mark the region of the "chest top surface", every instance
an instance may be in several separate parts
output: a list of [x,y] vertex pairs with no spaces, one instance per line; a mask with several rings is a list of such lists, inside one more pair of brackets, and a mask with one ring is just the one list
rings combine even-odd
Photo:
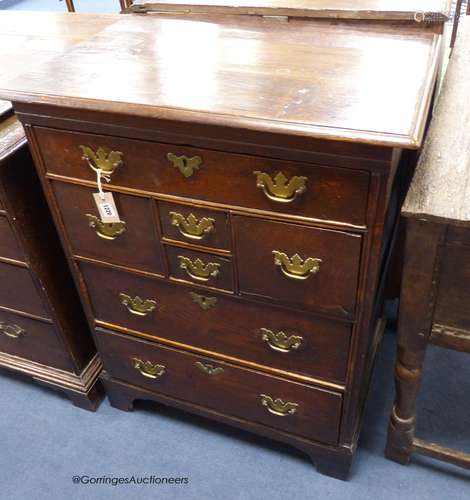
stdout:
[[[73,45],[90,37],[115,20],[114,16],[106,14],[82,14],[75,16],[64,13],[57,13],[41,12],[27,13],[20,11],[2,11],[0,17],[0,69],[0,85],[3,80],[13,78],[23,73],[25,68],[33,69],[41,64],[47,59],[57,56]],[[0,120],[11,113],[11,105],[9,101],[0,100]]]
[[[430,32],[410,27],[396,28],[378,25],[295,19],[282,23],[270,19],[246,16],[206,16],[200,17],[116,15],[111,23],[93,36],[56,56],[32,65],[23,64],[23,74],[0,80],[0,97],[14,101],[58,106],[121,114],[301,135],[311,138],[328,139],[413,148],[420,145],[438,61],[440,36]],[[35,61],[36,45],[31,44],[25,57]],[[18,29],[27,39],[27,27]],[[12,44],[15,37],[2,36]]]

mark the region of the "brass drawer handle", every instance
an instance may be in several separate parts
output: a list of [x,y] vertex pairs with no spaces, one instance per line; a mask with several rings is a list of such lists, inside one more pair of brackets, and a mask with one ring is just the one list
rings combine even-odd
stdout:
[[183,256],[178,256],[179,263],[179,267],[184,270],[185,270],[188,275],[195,280],[205,282],[209,281],[211,277],[214,278],[219,274],[220,264],[212,262],[205,264],[201,259],[197,258],[193,261],[187,257]]
[[194,292],[189,292],[189,294],[194,302],[200,306],[202,310],[208,310],[216,306],[218,299],[215,297],[209,297],[198,294]]
[[152,379],[157,379],[162,376],[165,372],[166,368],[164,365],[159,364],[155,364],[149,361],[144,361],[138,358],[133,358],[133,364],[134,368],[140,372],[143,376]]
[[298,196],[306,191],[306,187],[307,177],[301,176],[294,176],[288,181],[287,177],[282,172],[278,172],[273,179],[269,174],[259,171],[254,171],[257,181],[256,186],[261,189],[270,200],[283,203],[288,203],[294,201]]
[[95,229],[96,234],[101,238],[107,240],[114,240],[126,230],[126,225],[125,221],[121,221],[112,223],[103,223],[101,219],[94,215],[90,214],[85,214],[88,219],[88,223],[91,228]]
[[2,333],[8,337],[14,339],[18,339],[26,334],[25,330],[19,326],[15,324],[9,324],[5,322],[1,321],[0,324],[0,333]]
[[156,309],[156,300],[147,299],[143,300],[138,296],[132,298],[128,295],[124,293],[120,293],[119,296],[122,304],[127,307],[128,311],[133,314],[139,316],[146,316],[152,312]]
[[289,402],[284,402],[281,398],[273,399],[270,395],[260,394],[262,406],[263,404],[269,412],[275,415],[284,417],[290,415],[294,415],[296,412],[299,406],[297,403]]
[[298,349],[301,345],[304,339],[300,336],[294,335],[287,336],[284,332],[280,331],[276,333],[273,331],[266,328],[261,328],[260,331],[262,335],[262,340],[266,342],[272,349],[280,352],[287,353]]
[[273,250],[274,260],[274,264],[281,267],[281,269],[284,275],[292,279],[301,280],[307,279],[310,275],[315,274],[320,270],[321,259],[309,257],[304,260],[297,254],[296,254],[290,258],[284,253],[279,251]]
[[205,373],[211,376],[215,376],[223,373],[224,369],[220,367],[215,367],[212,365],[203,363],[199,361],[195,362],[195,364],[198,368],[199,368]]
[[104,176],[108,177],[112,175],[115,169],[122,165],[122,153],[118,151],[112,151],[104,147],[99,147],[96,153],[88,146],[81,145],[79,146],[82,151],[82,159],[87,161],[90,168],[96,172],[100,170]]
[[195,156],[190,158],[184,155],[178,156],[173,153],[168,153],[167,158],[171,163],[173,167],[177,168],[184,177],[188,178],[192,176],[195,170],[199,170],[203,162],[202,158],[199,156]]
[[170,216],[171,224],[178,228],[179,232],[184,236],[191,239],[201,240],[207,234],[214,230],[215,219],[202,217],[199,221],[191,212],[186,219],[182,214],[174,212],[170,212]]

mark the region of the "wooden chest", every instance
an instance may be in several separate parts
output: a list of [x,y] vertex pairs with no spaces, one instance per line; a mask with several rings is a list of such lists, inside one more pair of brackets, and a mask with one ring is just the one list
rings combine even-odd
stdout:
[[[102,378],[113,406],[129,410],[134,399],[152,399],[292,444],[310,454],[321,472],[346,478],[356,448],[363,405],[380,330],[378,290],[381,267],[385,265],[393,227],[394,180],[404,150],[420,147],[434,85],[439,53],[439,35],[410,25],[397,31],[385,25],[291,19],[287,22],[264,18],[199,15],[191,18],[175,16],[122,16],[88,42],[4,86],[3,95],[13,100],[16,112],[24,124],[37,167],[107,372]],[[92,195],[97,192],[98,170],[104,190],[113,194],[120,222],[103,223]]]
[[98,356],[55,229],[28,150],[22,126],[11,112],[11,105],[5,105],[7,110],[0,119],[0,367],[23,373],[48,386],[65,392],[75,405],[94,410],[101,399],[98,379],[101,369],[101,362]]

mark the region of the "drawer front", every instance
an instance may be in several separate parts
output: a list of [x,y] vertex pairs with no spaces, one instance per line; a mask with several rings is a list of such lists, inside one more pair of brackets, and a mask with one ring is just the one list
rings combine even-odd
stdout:
[[213,288],[229,291],[233,291],[234,288],[232,263],[230,259],[209,254],[166,245],[166,252],[168,260],[170,278],[182,280]]
[[163,202],[159,202],[159,210],[161,221],[163,237],[173,240],[187,242],[211,248],[226,250],[231,250],[231,240],[228,214],[222,211],[208,210],[190,206]]
[[49,316],[43,304],[28,270],[24,268],[8,264],[0,263],[0,305],[9,308],[25,312],[43,317]]
[[92,195],[96,190],[61,182],[53,182],[53,188],[68,238],[74,254],[140,269],[157,273],[163,274],[161,248],[156,232],[154,205],[153,200],[114,193],[114,199],[121,219],[125,224],[118,225],[102,224]]
[[48,324],[0,310],[0,351],[12,355],[21,357],[36,362],[64,370],[72,370],[72,363],[66,352],[65,348],[57,337],[54,327]]
[[348,233],[311,228],[292,224],[260,220],[236,215],[232,221],[236,241],[240,294],[267,297],[276,300],[322,311],[342,317],[352,317],[354,313],[360,262],[361,244],[361,236]]
[[318,219],[360,225],[365,225],[369,180],[369,174],[365,172],[339,168],[327,167],[206,150],[104,136],[57,131],[36,127],[36,135],[48,172],[81,179],[96,180],[96,174],[82,157],[83,153],[79,146],[89,147],[88,154],[92,159],[100,147],[123,154],[111,156],[106,168],[122,161],[111,176],[111,184],[148,191],[219,203]]
[[[88,292],[96,318],[105,322],[190,346],[221,354],[285,372],[343,383],[346,377],[351,327],[346,324],[314,318],[308,315],[258,305],[221,295],[167,283],[105,268],[82,263],[81,267],[87,286]],[[120,292],[131,298],[139,297],[143,300],[155,301],[155,309],[140,315],[130,312],[120,297]]]
[[342,399],[340,394],[270,376],[251,370],[245,369],[226,363],[217,362],[209,358],[194,355],[178,350],[100,330],[97,334],[97,339],[104,366],[112,377],[183,400],[206,406],[214,410],[253,421],[300,436],[330,444],[337,444]]
[[24,262],[25,258],[24,253],[21,248],[10,224],[6,217],[0,217],[0,257],[12,259]]

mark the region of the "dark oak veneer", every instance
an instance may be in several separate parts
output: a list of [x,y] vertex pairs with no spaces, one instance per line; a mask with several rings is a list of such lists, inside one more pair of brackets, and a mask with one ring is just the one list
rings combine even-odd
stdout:
[[[124,380],[151,390],[190,402],[194,402],[233,416],[247,418],[252,421],[328,444],[337,444],[342,399],[340,394],[271,376],[205,357],[198,356],[152,343],[100,330],[97,337],[108,373],[114,378]],[[273,415],[261,403],[261,395],[266,393],[274,398],[281,398],[286,402],[294,402],[300,406],[294,415],[283,416]],[[134,358],[149,360],[165,367],[165,373],[156,380],[143,376],[134,368]],[[216,368],[222,368],[223,372],[211,376],[195,365],[198,361]]]
[[[162,231],[162,235],[165,239],[200,245],[204,247],[229,251],[232,247],[231,238],[231,232],[229,218],[227,212],[218,210],[209,210],[189,205],[170,203],[162,201],[158,203]],[[172,224],[172,213],[182,215],[186,221],[191,214],[195,216],[198,224],[204,218],[213,220],[213,230],[203,234],[202,239],[195,239],[184,234],[179,227]]]
[[[355,309],[362,239],[360,235],[307,227],[279,222],[265,221],[246,217],[236,216],[233,220],[239,266],[239,285],[241,294],[272,297],[279,302],[295,304],[345,318],[353,318]],[[284,252],[290,259],[297,253],[304,260],[308,258],[321,259],[318,272],[301,281],[287,277],[280,266],[275,265],[273,250]]]
[[[393,205],[395,172],[403,167],[402,150],[421,146],[438,65],[440,37],[434,29],[426,30],[412,21],[402,25],[290,18],[288,22],[246,15],[115,16],[115,22],[81,46],[1,85],[0,97],[10,98],[26,128],[38,171],[60,233],[91,325],[108,373],[102,377],[113,406],[128,410],[136,398],[152,399],[247,429],[294,445],[310,454],[320,471],[340,478],[347,478],[357,444],[363,406],[382,322],[378,322],[380,272],[387,260],[394,223]],[[96,175],[83,158],[79,145],[122,152],[122,161],[104,188],[113,192],[123,216],[131,221],[132,238],[116,237],[107,248],[83,222],[76,205],[83,193],[96,189]],[[216,231],[192,242],[177,234],[168,221],[170,208],[178,206],[199,216],[214,214]],[[273,260],[274,249],[292,256],[321,258],[320,270],[303,280],[286,278]],[[307,180],[286,203],[265,194],[255,172]],[[264,327],[304,337],[304,348],[272,353],[257,332],[259,319]],[[193,279],[180,267],[179,255],[220,264],[220,274],[206,282]],[[171,155],[201,158],[194,173],[174,167]],[[213,309],[204,310],[188,297],[190,292],[219,300]],[[280,417],[259,402],[261,394],[272,396],[270,404],[288,414]],[[158,379],[142,375],[141,370],[159,371],[158,363],[169,370]],[[162,268],[147,266],[139,258],[162,256]],[[145,218],[145,231],[137,218],[150,204],[155,212]],[[198,40],[179,51],[182,33],[187,40]],[[195,362],[212,365],[204,372]],[[281,185],[273,190],[285,195]]]
[[[66,183],[54,182],[53,187],[57,202],[60,208],[64,225],[67,229],[67,236],[71,244],[74,254],[111,262],[117,264],[126,264],[133,267],[158,274],[163,273],[162,251],[159,245],[159,237],[155,229],[155,214],[152,199],[140,198],[115,193],[114,198],[120,217],[126,224],[124,232],[111,241],[97,236],[95,228],[90,227],[86,213],[100,217],[92,195],[97,190]],[[136,242],[139,242],[139,251],[136,251]]]
[[[283,374],[334,381],[341,384],[345,382],[351,331],[351,325],[312,317],[306,314],[288,311],[240,300],[210,291],[187,287],[170,285],[160,280],[139,277],[127,272],[81,263],[80,268],[87,284],[87,290],[96,320],[105,326],[118,328],[122,331],[130,330],[147,338],[161,339],[183,345],[187,348],[200,349],[234,358],[239,362],[247,361],[269,369],[282,370]],[[302,337],[301,347],[290,352],[280,352],[272,349],[262,337],[262,328]],[[146,316],[131,315],[120,301],[119,293],[155,300],[157,304],[155,311]],[[204,310],[200,307],[191,294],[197,294],[205,298],[216,298],[216,304]]]
[[[123,167],[119,167],[113,175],[109,187],[123,187],[163,195],[169,195],[233,206],[239,206],[266,211],[278,211],[317,219],[341,221],[360,226],[364,226],[369,175],[365,172],[323,167],[243,155],[229,154],[198,148],[192,148],[171,144],[159,144],[97,135],[70,133],[39,128],[36,132],[48,173],[61,175],[74,179],[96,181],[96,174],[83,163],[80,145],[87,145],[95,150],[105,143],[109,149],[123,152]],[[300,195],[293,203],[274,205],[256,185],[255,171],[266,172],[273,177],[280,171],[289,179],[293,176],[307,176],[307,194]],[[169,152],[178,156],[185,155],[189,158],[199,155],[204,163],[188,180],[166,159]]]
[[23,373],[41,383],[65,392],[75,405],[91,410],[95,410],[102,397],[98,377],[101,367],[79,299],[37,177],[32,160],[25,143],[24,130],[13,115],[0,122],[0,194],[3,210],[0,214],[0,367]]

